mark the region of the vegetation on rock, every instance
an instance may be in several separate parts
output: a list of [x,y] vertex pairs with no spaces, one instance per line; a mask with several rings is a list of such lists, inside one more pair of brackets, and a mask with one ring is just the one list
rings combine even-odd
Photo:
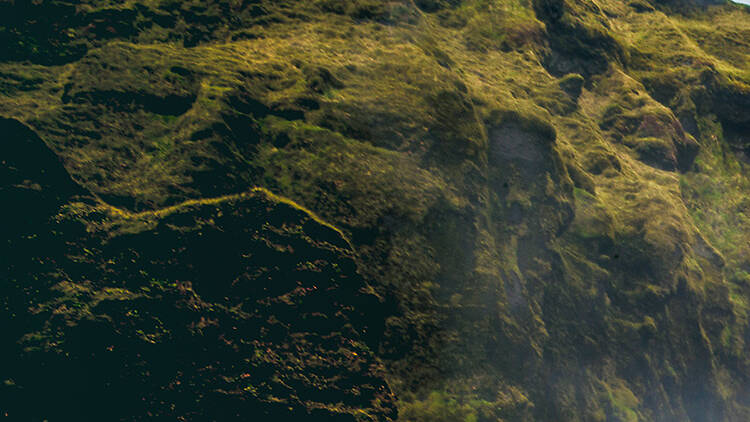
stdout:
[[748,334],[750,293],[750,9],[724,1],[591,0],[198,0],[0,1],[0,194],[3,222],[0,255],[0,413],[17,420],[163,420],[534,421],[740,421],[750,419]]

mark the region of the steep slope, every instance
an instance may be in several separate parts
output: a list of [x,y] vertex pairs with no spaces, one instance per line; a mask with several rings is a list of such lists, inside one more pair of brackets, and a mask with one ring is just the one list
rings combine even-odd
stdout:
[[[1,194],[9,227],[3,278],[6,370],[0,405],[20,419],[105,418],[127,420],[151,417],[217,420],[296,417],[314,420],[498,421],[741,421],[750,418],[749,373],[750,222],[746,216],[750,195],[750,10],[724,1],[517,0],[99,1],[0,2],[0,40],[9,47],[0,55],[0,116],[5,117]],[[51,397],[43,408],[27,405],[40,396]]]
[[245,420],[249,415],[275,420],[391,420],[395,415],[394,399],[384,378],[384,370],[368,346],[368,319],[380,301],[357,274],[350,245],[340,231],[296,204],[258,187],[242,194],[187,202],[153,212],[131,213],[91,199],[62,206],[75,193],[86,196],[39,138],[17,121],[4,120],[6,150],[0,194],[6,205],[2,269],[2,352],[0,400],[4,416],[19,420]]

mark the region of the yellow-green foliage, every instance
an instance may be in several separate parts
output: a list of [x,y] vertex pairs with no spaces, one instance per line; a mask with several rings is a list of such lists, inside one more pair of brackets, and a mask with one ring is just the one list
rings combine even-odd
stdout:
[[414,396],[408,395],[403,399],[400,408],[399,420],[410,422],[426,422],[430,421],[439,422],[475,422],[488,420],[497,421],[520,421],[529,420],[528,405],[528,399],[517,389],[510,387],[506,391],[500,392],[494,401],[466,398],[442,391],[432,391],[423,399],[418,399]]
[[477,411],[468,404],[461,404],[449,395],[444,393],[436,392],[431,392],[426,400],[409,403],[402,406],[400,416],[400,420],[411,422],[425,422],[429,421],[442,422],[454,421],[461,422],[477,422]]
[[[125,2],[87,1],[74,8],[43,0],[18,13],[18,23],[0,16],[0,40],[9,46],[0,63],[0,115],[19,120],[35,130],[89,194],[74,199],[57,217],[60,224],[79,222],[105,244],[189,220],[193,229],[213,227],[215,212],[237,208],[250,199],[285,205],[337,240],[334,250],[356,258],[356,273],[369,283],[367,289],[388,302],[362,310],[370,316],[367,335],[385,369],[403,421],[578,420],[746,420],[750,412],[742,400],[750,287],[748,144],[750,89],[750,14],[738,5],[677,8],[686,2],[598,0],[425,0],[211,1],[134,0]],[[101,302],[150,297],[159,286],[117,287],[117,273],[102,286],[89,286],[73,264],[59,264],[53,284],[39,288],[57,295],[33,311],[68,318],[106,318],[92,310]],[[43,349],[61,340],[36,326],[25,339]],[[91,261],[95,252],[78,251],[69,259],[78,264]],[[58,11],[61,23],[29,15]],[[284,364],[276,355],[260,353],[259,361]],[[158,329],[137,335],[158,342]],[[345,409],[333,400],[326,410]],[[283,230],[303,230],[291,223]],[[317,268],[313,258],[304,267]]]

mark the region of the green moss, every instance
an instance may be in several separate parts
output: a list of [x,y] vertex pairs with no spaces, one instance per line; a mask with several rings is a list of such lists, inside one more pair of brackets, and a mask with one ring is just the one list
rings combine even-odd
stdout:
[[585,80],[581,75],[577,74],[568,74],[559,80],[559,85],[562,90],[572,97],[577,99],[580,95],[582,91],[583,85]]
[[621,387],[616,389],[611,390],[607,387],[607,396],[610,405],[609,410],[611,419],[624,422],[636,422],[640,420],[638,413],[633,409],[636,409],[638,405],[638,400],[632,392],[625,387]]
[[454,399],[444,393],[437,392],[433,392],[423,401],[410,403],[401,407],[400,416],[400,420],[418,422],[425,421],[446,421],[477,422],[477,417],[476,411],[470,406],[466,405],[462,406]]
[[[36,198],[34,213],[12,207],[11,241],[1,252],[14,253],[11,281],[1,286],[8,321],[0,352],[13,351],[17,340],[67,380],[71,375],[44,351],[115,353],[137,345],[145,350],[191,350],[211,350],[211,356],[241,356],[226,367],[253,369],[210,372],[159,384],[160,371],[191,373],[190,361],[150,367],[151,360],[125,356],[154,372],[133,390],[159,398],[141,405],[163,410],[161,391],[194,398],[199,385],[240,401],[226,407],[208,403],[202,409],[241,409],[244,414],[260,414],[251,402],[276,415],[348,417],[367,421],[394,418],[394,391],[403,420],[696,420],[747,419],[741,400],[748,299],[747,166],[742,161],[748,92],[746,11],[734,6],[682,10],[646,2],[560,0],[516,1],[186,1],[138,0],[121,3],[83,2],[75,8],[58,1],[4,5],[0,37],[9,46],[0,65],[0,113],[28,125],[45,165],[9,166],[0,175],[0,195],[8,204]],[[43,383],[10,374],[0,393],[19,394],[25,381],[36,398],[44,394]],[[84,186],[69,189],[37,175],[44,166]],[[286,279],[313,289],[273,295],[267,291]],[[342,282],[328,296],[308,286],[330,276]],[[238,235],[237,251],[210,242]],[[326,344],[314,334],[318,327],[332,327]],[[352,374],[363,375],[344,387],[337,383]]]
[[606,208],[596,197],[582,189],[575,189],[576,218],[570,228],[570,232],[588,242],[607,242],[611,243],[614,239],[614,229],[613,220]]

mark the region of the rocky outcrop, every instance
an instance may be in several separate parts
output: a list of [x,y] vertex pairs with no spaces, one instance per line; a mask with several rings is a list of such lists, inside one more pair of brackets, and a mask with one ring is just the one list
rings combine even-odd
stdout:
[[[35,418],[137,420],[160,418],[201,420],[294,419],[305,420],[382,421],[396,418],[394,399],[384,379],[384,369],[370,348],[378,338],[380,303],[356,271],[351,246],[338,230],[291,202],[259,189],[246,194],[185,204],[157,212],[134,215],[106,206],[73,205],[58,224],[50,224],[49,229],[64,231],[65,245],[37,244],[39,256],[56,260],[27,273],[46,276],[47,291],[28,296],[26,306],[11,305],[19,315],[2,314],[4,324],[27,322],[39,329],[14,338],[19,330],[4,331],[2,406],[7,415],[18,419]],[[11,268],[3,282],[18,281],[17,289],[25,289],[20,268]],[[18,297],[10,286],[4,286],[4,297]],[[46,397],[44,406],[33,406],[41,393]],[[23,253],[14,252],[15,259],[26,259]],[[25,209],[32,204],[20,201],[17,205]],[[75,230],[83,224],[88,230]]]
[[60,159],[33,130],[17,120],[2,118],[0,122],[0,133],[2,137],[0,144],[0,198],[3,204],[3,215],[7,219],[2,229],[4,235],[12,236],[25,230],[34,232],[39,228],[34,225],[42,223],[53,214],[72,197],[85,192],[71,178]]

